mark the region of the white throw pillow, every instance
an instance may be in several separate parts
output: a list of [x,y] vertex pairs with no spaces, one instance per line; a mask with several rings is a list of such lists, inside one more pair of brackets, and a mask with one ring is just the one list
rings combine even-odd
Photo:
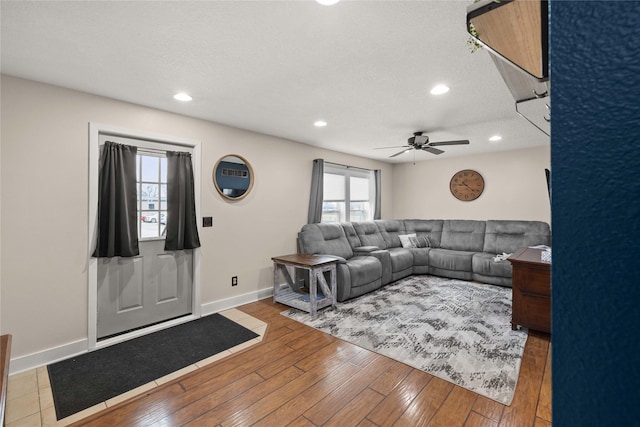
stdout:
[[417,235],[414,233],[411,234],[403,235],[398,235],[402,244],[403,249],[404,248],[413,248],[418,247],[414,244],[417,239]]

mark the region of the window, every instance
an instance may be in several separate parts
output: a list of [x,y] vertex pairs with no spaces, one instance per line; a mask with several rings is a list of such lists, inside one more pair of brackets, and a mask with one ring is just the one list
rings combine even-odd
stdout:
[[347,167],[333,164],[325,163],[323,185],[323,209],[321,222],[325,223],[334,222],[349,222],[373,220],[375,193],[374,172],[369,170]]
[[167,160],[164,154],[147,152],[142,152],[139,149],[136,161],[137,166],[136,170],[138,214],[138,238],[145,239],[162,238],[166,227],[167,207]]

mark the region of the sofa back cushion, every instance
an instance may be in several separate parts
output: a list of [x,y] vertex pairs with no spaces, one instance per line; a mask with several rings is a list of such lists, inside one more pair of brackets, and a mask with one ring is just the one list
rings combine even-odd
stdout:
[[318,223],[320,224],[308,224],[304,225],[298,234],[301,252],[307,254],[326,254],[339,256],[348,259],[354,255],[350,244],[341,225],[333,223],[329,224]]
[[407,234],[415,233],[418,238],[426,238],[429,242],[429,247],[439,248],[441,244],[442,233],[443,229],[443,220],[431,220],[411,219],[409,220],[403,220],[405,228]]
[[359,238],[362,246],[375,246],[381,249],[386,249],[387,247],[386,243],[377,225],[374,221],[369,221],[365,222],[358,222],[352,223]]
[[538,221],[490,220],[486,222],[486,231],[483,252],[494,253],[492,254],[512,253],[521,248],[534,245],[550,245],[551,234],[549,223]]
[[341,223],[348,241],[349,241],[350,245],[352,249],[363,246],[358,236],[352,223],[346,222],[345,223]]
[[407,234],[404,226],[404,222],[400,220],[374,220],[385,242],[387,248],[402,247],[402,242],[398,236]]
[[485,221],[469,220],[444,220],[441,243],[440,247],[446,249],[474,252],[482,252],[484,247]]

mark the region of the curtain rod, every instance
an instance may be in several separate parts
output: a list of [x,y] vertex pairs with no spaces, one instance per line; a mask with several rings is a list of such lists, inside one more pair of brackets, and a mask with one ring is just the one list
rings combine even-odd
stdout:
[[[157,148],[143,147],[133,144],[122,144],[124,143],[113,141],[107,140],[104,142],[110,142],[118,144],[129,145],[135,146],[137,148],[137,152],[142,153],[160,155],[166,155],[167,151],[176,151],[174,150],[169,150]],[[182,151],[178,151],[176,152],[180,152]],[[185,151],[188,152],[190,151]]]
[[137,147],[137,151],[139,152],[151,154],[166,155],[166,151],[168,150],[164,150],[148,148]]
[[[166,155],[166,150],[143,147],[132,145],[135,146],[138,153],[143,152],[141,153],[160,155]],[[110,142],[118,144],[127,145],[129,145],[118,142],[106,140],[105,142]]]
[[325,164],[333,165],[338,166],[344,167],[348,169],[357,169],[365,171],[372,171],[372,169],[370,169],[358,167],[342,164],[330,162],[325,162]]

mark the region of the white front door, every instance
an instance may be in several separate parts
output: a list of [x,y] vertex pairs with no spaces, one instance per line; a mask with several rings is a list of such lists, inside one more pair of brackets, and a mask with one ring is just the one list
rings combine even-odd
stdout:
[[185,147],[102,134],[99,137],[100,147],[106,140],[138,146],[137,163],[137,198],[138,210],[137,221],[140,255],[132,257],[98,258],[97,263],[97,340],[102,339],[173,319],[192,314],[194,273],[194,250],[164,251],[164,231],[167,213],[166,188],[167,184],[166,151],[190,151]]

